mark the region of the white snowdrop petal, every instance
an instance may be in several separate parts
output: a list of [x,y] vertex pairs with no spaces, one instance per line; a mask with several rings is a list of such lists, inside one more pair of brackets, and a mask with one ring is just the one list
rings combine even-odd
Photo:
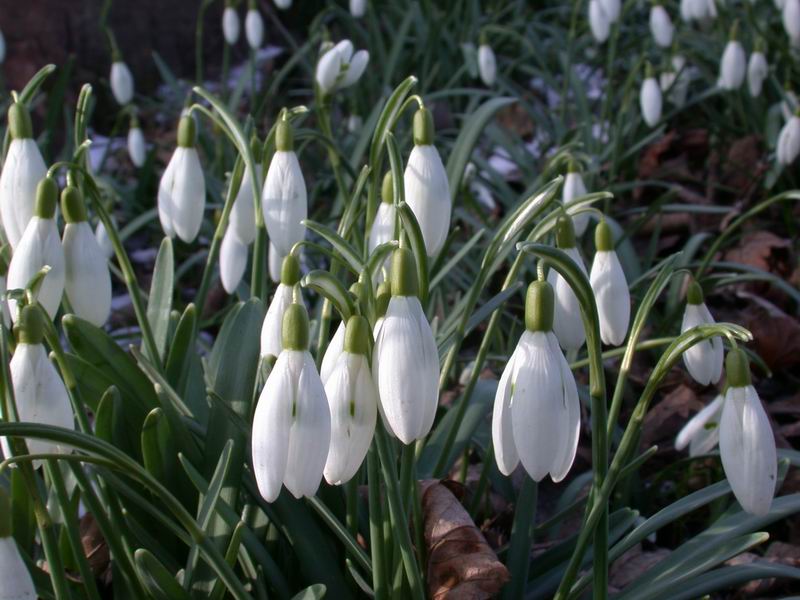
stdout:
[[308,205],[306,187],[296,154],[290,151],[276,151],[268,169],[262,195],[262,209],[269,236],[276,249],[283,255],[288,255],[293,245],[305,238],[305,226],[300,222],[307,218]]
[[223,13],[222,26],[224,37],[226,41],[229,45],[234,45],[238,40],[240,32],[240,20],[236,9],[230,6],[226,6]]
[[525,360],[524,350],[518,344],[502,373],[495,396],[492,419],[492,436],[495,458],[499,471],[505,475],[510,475],[516,468],[519,463],[519,458],[516,448],[511,423],[511,402],[515,376],[517,371],[516,363],[521,354],[521,360]]
[[800,46],[800,0],[785,0],[782,12],[782,21],[786,32],[793,46]]
[[630,316],[630,296],[627,282],[616,252],[612,251],[598,251],[595,255],[590,274],[590,284],[595,295],[600,323],[600,332],[602,341],[606,344],[618,346],[623,343],[627,333]]
[[369,55],[368,51],[363,49],[356,52],[355,53],[350,61],[346,72],[340,84],[341,88],[349,87],[357,82],[363,74],[369,62]]
[[[692,377],[702,385],[706,385],[718,382],[721,376],[724,357],[721,339],[717,336],[709,340],[705,340],[689,348],[683,355],[684,364]],[[699,325],[715,323],[705,304],[695,305],[687,303],[681,328],[681,333]]]
[[279,283],[280,281],[282,263],[285,257],[279,253],[270,240],[268,251],[268,267],[270,278],[274,283]]
[[349,5],[351,15],[355,18],[359,18],[363,17],[366,11],[366,0],[350,0]]
[[757,515],[764,515],[769,512],[777,480],[777,459],[774,437],[769,420],[753,387],[730,387],[725,399],[720,426],[720,453],[725,474],[738,501],[747,512]]
[[554,334],[550,332],[546,334],[551,354],[555,356],[559,366],[559,372],[561,380],[561,400],[564,406],[563,417],[563,424],[561,428],[560,446],[550,470],[551,479],[557,483],[565,478],[573,464],[577,449],[580,430],[580,403],[575,380],[569,365],[559,347],[558,342]]
[[761,93],[764,81],[768,75],[769,67],[765,55],[761,52],[756,51],[751,54],[748,64],[747,72],[748,88],[749,92],[752,97],[758,97]]
[[231,230],[230,226],[224,235],[220,248],[219,261],[220,277],[223,287],[228,294],[233,294],[241,281],[246,268],[248,256],[248,246],[242,243]]
[[329,93],[334,90],[342,65],[342,59],[340,54],[333,47],[321,56],[317,64],[316,73],[316,80],[321,90],[325,93]]
[[621,12],[621,0],[600,0],[600,3],[610,23],[614,23],[619,19]]
[[649,22],[651,32],[657,45],[663,48],[671,47],[674,29],[671,19],[664,6],[657,4],[651,7]]
[[[229,217],[229,228],[242,244],[248,245],[254,242],[256,235],[254,200],[252,180],[249,167],[245,167],[240,186]],[[261,166],[256,166],[256,178],[261,179]]]
[[127,64],[121,61],[112,62],[110,77],[110,83],[113,94],[118,104],[123,106],[128,104],[132,101],[134,92],[134,83],[133,76]]
[[478,64],[480,77],[484,84],[489,87],[493,86],[496,80],[497,67],[495,54],[492,48],[487,44],[481,44],[478,49]]
[[19,550],[13,537],[0,538],[0,581],[2,581],[2,589],[0,589],[0,600],[36,600],[37,596],[32,578],[20,554]]
[[79,317],[86,320],[99,327],[105,324],[110,314],[112,291],[110,275],[106,257],[95,236],[88,222],[69,223],[65,226],[62,243],[65,265],[65,277],[64,290],[74,313]]
[[160,180],[157,198],[157,204],[159,219],[163,230],[166,236],[174,239],[175,233],[173,225],[173,216],[174,208],[173,191],[174,187],[176,166],[178,161],[176,155],[178,148],[168,163]]
[[591,31],[594,38],[597,43],[603,43],[609,38],[611,23],[602,6],[599,0],[590,0],[589,5],[589,22]]
[[265,500],[272,502],[278,497],[285,475],[288,461],[290,430],[292,426],[292,404],[297,392],[297,376],[302,368],[303,356],[300,352],[287,351],[279,356],[261,392],[254,416],[252,428],[252,456],[254,473],[259,491]]
[[146,143],[141,127],[131,127],[128,132],[127,143],[128,152],[132,163],[137,167],[141,167],[144,165],[146,158]]
[[205,196],[205,181],[197,150],[193,148],[187,148],[177,147],[175,153],[177,161],[174,173],[172,193],[171,213],[172,227],[179,238],[189,244],[196,238],[202,224],[206,201]]
[[346,325],[344,321],[341,321],[337,328],[327,347],[320,366],[320,377],[324,385],[333,371],[336,364],[344,348]]
[[[548,273],[547,280],[553,288],[555,300],[555,309],[553,330],[561,346],[566,350],[577,350],[585,343],[585,332],[579,302],[569,285],[553,268]],[[563,250],[586,275],[586,270],[577,248],[569,248]]]
[[12,249],[16,248],[34,212],[37,188],[40,181],[46,176],[47,168],[36,143],[32,138],[11,140],[0,177],[0,215],[5,232]]
[[723,89],[732,90],[739,88],[744,81],[746,73],[746,57],[745,52],[741,44],[738,40],[730,40],[726,46],[721,59],[720,68],[720,85]]
[[329,450],[331,435],[331,421],[328,403],[323,385],[311,355],[307,351],[303,353],[303,366],[299,376],[289,440],[288,460],[284,477],[284,485],[297,498],[315,495],[320,483]]
[[720,394],[715,397],[713,401],[707,405],[690,419],[679,432],[675,441],[675,449],[681,451],[705,432],[710,430],[708,426],[712,423],[716,423],[714,429],[718,429],[718,421],[723,406],[724,396]]
[[[562,195],[562,202],[565,205],[580,197],[587,195],[587,190],[581,173],[577,172],[568,172],[564,181]],[[589,221],[589,214],[584,212],[572,216],[576,236],[580,237],[585,231]]]
[[249,9],[246,14],[245,23],[245,30],[247,42],[251,49],[258,50],[263,45],[264,29],[263,19],[260,13],[257,9]]
[[653,127],[660,121],[662,110],[662,95],[659,85],[654,77],[648,77],[642,84],[640,96],[640,106],[643,118],[648,126]]
[[432,257],[438,254],[445,242],[450,225],[451,209],[450,189],[445,169],[437,149],[431,145],[415,145],[410,154],[404,174],[405,199],[419,223],[428,255]]
[[286,309],[292,302],[293,294],[292,287],[281,283],[277,287],[275,294],[264,318],[261,332],[260,355],[262,358],[268,355],[279,356],[282,349],[282,342],[281,335],[283,316]]

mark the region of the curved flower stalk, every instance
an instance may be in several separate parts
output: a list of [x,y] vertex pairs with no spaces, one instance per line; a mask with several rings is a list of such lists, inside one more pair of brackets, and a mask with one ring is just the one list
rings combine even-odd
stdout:
[[383,321],[377,330],[372,364],[374,381],[378,388],[379,400],[387,426],[402,443],[407,444],[422,438],[428,434],[434,421],[438,400],[439,358],[433,334],[418,298],[418,283],[414,258],[410,250],[405,247],[394,250],[392,267],[391,294]]
[[511,474],[520,462],[533,480],[539,482],[549,473],[554,483],[564,479],[572,465],[576,452],[580,429],[580,405],[575,381],[553,331],[554,306],[555,300],[552,286],[544,281],[536,281],[529,285],[526,298],[525,321],[526,328],[502,374],[495,398],[492,421],[492,437],[498,469],[505,475]]
[[158,194],[158,212],[163,231],[169,237],[177,236],[186,243],[191,243],[196,237],[201,227],[205,208],[205,181],[196,146],[196,126],[192,115],[185,115],[181,117],[178,129],[178,144],[161,178]]
[[146,144],[144,136],[137,117],[133,115],[130,121],[130,125],[127,138],[127,148],[130,159],[133,165],[140,168],[144,165],[146,158]]
[[245,18],[245,32],[248,45],[252,50],[256,50],[260,49],[263,43],[264,33],[264,26],[263,19],[259,11],[255,0],[250,0]]
[[0,600],[37,600],[37,595],[31,575],[22,559],[15,540],[12,535],[12,507],[8,493],[4,488],[0,488],[0,581],[4,582],[0,591]]
[[451,211],[451,200],[450,189],[446,171],[438,151],[434,145],[434,127],[432,115],[428,109],[420,107],[414,116],[413,128],[414,146],[408,160],[404,175],[405,200],[413,212],[420,227],[428,256],[433,257],[439,253],[445,242],[450,225]]
[[764,52],[763,43],[760,39],[754,52],[751,55],[748,62],[747,72],[748,89],[750,94],[753,98],[760,96],[762,90],[763,84],[769,73],[769,66]]
[[75,315],[100,327],[106,322],[110,314],[112,293],[111,282],[107,259],[88,222],[83,197],[79,189],[72,185],[67,185],[61,196],[61,208],[66,223],[62,241],[65,265],[65,277],[64,290]]
[[307,218],[308,209],[307,192],[305,183],[297,156],[294,150],[292,125],[286,120],[281,120],[277,125],[275,138],[276,148],[268,169],[262,193],[262,209],[265,223],[271,242],[281,255],[287,256],[294,245],[305,238],[305,227],[301,222]]
[[355,18],[360,18],[364,16],[366,11],[367,5],[367,0],[349,0],[349,8],[351,15]]
[[614,248],[612,232],[605,220],[601,220],[595,231],[596,250],[590,273],[590,281],[592,289],[595,295],[600,323],[600,333],[602,341],[606,344],[617,346],[621,345],[625,339],[630,319],[630,295],[626,278]]
[[[555,313],[553,327],[554,332],[562,348],[566,350],[577,350],[585,343],[585,332],[580,310],[580,304],[574,292],[565,279],[552,268],[546,279],[555,291]],[[570,257],[586,276],[586,271],[584,263],[576,244],[574,227],[571,218],[567,216],[563,216],[558,219],[556,235],[557,247]]]
[[778,137],[776,151],[776,157],[779,163],[784,166],[792,164],[800,153],[800,108],[796,113],[790,117],[786,124],[782,128]]
[[[718,382],[721,377],[724,357],[721,337],[717,336],[699,343],[687,350],[683,355],[684,364],[692,377],[702,385],[706,385]],[[696,281],[692,281],[687,292],[687,302],[681,328],[681,334],[698,325],[714,324],[715,321],[705,304],[702,289]]]
[[720,63],[719,87],[729,91],[737,89],[744,83],[747,67],[747,61],[744,49],[737,38],[737,33],[738,29],[736,23],[732,28],[728,42],[724,50]]
[[[394,201],[393,181],[391,171],[387,171],[384,177],[381,192],[381,200],[371,227],[368,242],[368,248],[370,255],[381,245],[395,239],[395,227],[397,219],[397,213]],[[390,264],[390,260],[388,256],[373,275],[373,282],[377,284],[385,280]]]
[[651,64],[647,65],[645,80],[643,82],[640,93],[640,106],[643,119],[649,127],[653,127],[660,121],[662,112],[662,98],[661,89],[656,79]]
[[277,500],[282,484],[297,498],[313,496],[319,487],[329,450],[331,435],[331,417],[325,390],[308,348],[309,336],[307,311],[302,304],[291,304],[285,312],[282,325],[282,350],[262,390],[255,412],[252,430],[252,455],[254,472],[259,491],[268,503]]
[[46,175],[47,169],[38,147],[34,140],[30,115],[25,105],[17,101],[12,104],[8,111],[8,129],[11,140],[0,177],[0,214],[4,231],[12,249],[16,248],[34,212],[37,186]]
[[[565,206],[577,198],[587,195],[587,191],[578,162],[574,160],[570,160],[567,174],[564,181],[562,195],[562,202]],[[589,214],[585,212],[577,214],[572,218],[576,236],[581,237],[585,231],[589,221]]]
[[353,85],[361,78],[369,61],[369,52],[363,49],[355,52],[351,40],[342,40],[337,44],[324,51],[317,64],[316,69],[315,80],[323,95],[330,95],[336,91]]
[[651,33],[656,44],[663,48],[668,48],[672,45],[672,41],[674,32],[674,26],[668,13],[662,4],[658,3],[651,7],[649,18],[649,24]]
[[110,85],[114,98],[119,105],[124,106],[128,104],[133,100],[134,92],[134,78],[127,64],[123,61],[121,56],[117,54],[112,60],[110,75]]
[[235,8],[229,0],[227,0],[226,3],[222,18],[222,29],[224,38],[227,44],[234,45],[238,42],[241,26],[239,15]]
[[784,28],[793,47],[800,47],[800,0],[785,0],[782,11],[782,20]]
[[725,395],[720,394],[710,403],[690,419],[677,435],[675,442],[675,449],[680,451],[689,446],[689,457],[701,456],[708,453],[718,444],[720,432],[719,426]]
[[280,283],[277,287],[274,295],[266,314],[262,325],[261,334],[260,354],[262,358],[270,355],[278,357],[283,349],[282,340],[283,317],[286,310],[293,302],[295,286],[299,283],[301,274],[299,262],[294,255],[290,254],[283,259],[281,270]]
[[735,496],[745,511],[755,515],[766,515],[770,509],[777,481],[777,456],[774,435],[767,415],[756,391],[752,385],[747,357],[741,349],[735,348],[729,352],[726,361],[727,389],[719,429],[720,454],[724,470]]
[[[67,390],[47,355],[43,342],[45,325],[44,316],[38,306],[26,305],[20,312],[17,329],[18,343],[9,365],[18,420],[73,429],[74,425],[72,410]],[[60,452],[69,452],[55,443],[44,439],[27,439],[27,446],[30,454],[38,454]],[[8,457],[13,455],[8,439],[3,436],[0,441],[4,455]],[[35,461],[33,466],[37,467],[42,461]]]
[[[35,211],[11,259],[8,275],[8,289],[24,289],[35,275],[46,265],[50,268],[43,281],[38,293],[38,300],[51,319],[55,317],[64,292],[65,278],[65,258],[55,220],[55,212],[58,199],[58,188],[54,179],[46,176],[38,185]],[[8,303],[12,320],[16,321],[18,315],[17,300],[9,298]]]
[[478,50],[478,65],[480,78],[487,87],[492,87],[496,80],[497,70],[496,57],[492,48],[488,43],[484,36],[480,43]]
[[597,43],[603,43],[608,39],[610,32],[611,22],[602,5],[600,0],[590,0],[589,5],[589,23],[591,32],[593,37]]
[[331,415],[331,443],[323,473],[327,482],[333,485],[339,485],[351,480],[363,462],[372,440],[376,425],[378,396],[368,361],[370,330],[367,320],[361,316],[353,316],[347,322],[344,347],[327,379],[323,379]]

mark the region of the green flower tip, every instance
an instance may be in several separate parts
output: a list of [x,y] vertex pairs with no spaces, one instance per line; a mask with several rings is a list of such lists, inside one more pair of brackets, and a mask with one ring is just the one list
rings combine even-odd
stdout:
[[731,27],[729,34],[729,41],[733,41],[737,40],[738,36],[739,28],[739,19],[735,20],[732,26]]
[[9,132],[12,139],[25,139],[32,138],[32,124],[30,114],[26,106],[20,102],[13,102],[9,108],[8,113]]
[[570,156],[568,163],[568,173],[581,173],[580,165],[576,159]]
[[140,126],[139,120],[137,115],[135,111],[132,111],[130,116],[129,123],[129,128],[139,128]]
[[605,219],[602,219],[597,226],[595,230],[595,243],[597,251],[610,251],[614,250],[614,241],[611,229]]
[[183,115],[179,122],[177,139],[179,147],[190,148],[195,146],[196,138],[196,125],[194,119],[191,115]]
[[0,487],[0,538],[8,538],[12,536],[11,511],[11,504],[10,497],[5,488]]
[[378,287],[376,293],[376,313],[378,318],[382,317],[385,315],[391,295],[391,284],[384,280]]
[[698,282],[694,280],[692,280],[688,287],[686,296],[688,304],[697,305],[703,304],[704,300],[704,296],[702,288]]
[[366,287],[365,283],[361,281],[357,281],[350,286],[349,291],[352,296],[361,306],[365,306],[368,300],[367,299]]
[[554,315],[554,292],[552,286],[546,281],[534,281],[529,286],[527,290],[525,308],[525,321],[526,329],[532,332],[542,331],[547,332],[552,330]]
[[56,206],[58,201],[58,186],[54,178],[46,175],[39,183],[37,188],[34,215],[41,218],[50,219],[54,218]]
[[307,312],[305,306],[301,304],[291,304],[286,309],[283,316],[282,327],[282,347],[287,350],[306,351],[309,346],[309,321]]
[[371,330],[368,322],[364,316],[356,315],[349,318],[346,326],[344,346],[344,351],[355,354],[367,355],[369,348],[369,341],[371,334]]
[[565,215],[558,218],[556,229],[556,242],[558,248],[563,249],[574,248],[576,245],[576,240],[574,226],[571,217]]
[[293,139],[293,130],[291,125],[288,120],[281,119],[276,126],[275,141],[277,151],[290,152],[294,150]]
[[415,259],[410,249],[406,248],[399,248],[393,251],[391,271],[391,296],[418,296],[418,284]]
[[481,31],[481,32],[479,36],[479,45],[488,45],[488,37],[485,31]]
[[87,221],[87,215],[82,195],[79,188],[69,184],[61,193],[61,209],[67,224]]
[[28,344],[32,345],[41,343],[44,337],[45,322],[44,321],[43,311],[34,305],[26,305],[22,309],[17,323],[14,328],[17,335],[17,339],[19,343]]
[[653,66],[648,60],[645,64],[645,78],[647,79],[654,78],[655,76],[655,71]]
[[381,198],[382,202],[389,204],[393,204],[394,188],[393,179],[391,171],[387,171],[383,179],[381,191]]
[[257,8],[257,0],[249,0],[248,5],[248,9],[251,10],[256,10]]
[[745,387],[751,385],[751,374],[748,359],[744,351],[738,348],[734,348],[729,351],[726,360],[726,366],[727,384],[731,387]]
[[294,255],[290,254],[283,259],[281,270],[281,283],[285,285],[292,286],[296,285],[300,281],[301,277],[300,265],[298,260]]
[[763,54],[766,53],[767,46],[765,41],[763,37],[758,37],[756,40],[754,50],[755,52],[759,52]]
[[413,118],[413,136],[415,145],[432,145],[434,140],[434,126],[432,114],[428,109],[423,107],[418,109]]
[[7,274],[10,263],[12,253],[10,245],[7,244],[0,247],[0,276],[5,277]]

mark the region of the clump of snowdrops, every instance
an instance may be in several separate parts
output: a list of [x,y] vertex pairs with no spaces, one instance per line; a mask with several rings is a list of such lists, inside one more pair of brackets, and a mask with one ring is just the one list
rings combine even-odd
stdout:
[[[480,514],[491,486],[517,493],[511,538],[499,553],[508,570],[486,594],[578,596],[591,585],[594,598],[607,596],[609,563],[662,527],[713,501],[733,497],[720,520],[629,586],[625,597],[672,597],[679,584],[695,596],[747,579],[796,573],[778,568],[733,572],[719,564],[765,539],[755,530],[800,509],[796,496],[774,497],[788,465],[779,462],[771,427],[751,378],[750,332],[733,323],[717,323],[705,303],[715,253],[733,229],[776,202],[798,198],[796,191],[771,196],[708,244],[706,256],[696,264],[680,253],[665,258],[634,278],[619,253],[631,253],[608,191],[587,192],[586,169],[600,182],[592,142],[557,147],[522,193],[512,193],[500,219],[480,221],[469,239],[454,224],[470,224],[465,201],[481,186],[471,162],[496,113],[514,98],[478,92],[455,133],[436,131],[434,107],[448,100],[447,89],[415,94],[418,78],[395,69],[389,89],[353,124],[360,141],[345,154],[338,117],[370,83],[378,46],[357,49],[349,39],[319,42],[314,34],[303,51],[311,60],[309,105],[290,105],[260,115],[196,85],[175,120],[174,150],[163,168],[148,220],[161,236],[150,289],[142,290],[123,235],[126,226],[109,211],[111,188],[89,164],[93,88],[84,85],[74,112],[72,150],[48,166],[39,150],[30,111],[53,67],[43,68],[9,104],[0,198],[4,245],[0,260],[3,318],[0,334],[3,374],[0,516],[0,598],[101,598],[101,586],[83,547],[78,515],[89,515],[108,546],[114,592],[122,597],[330,597],[420,598],[434,593],[418,479],[445,477],[471,456],[481,468],[469,513]],[[699,386],[718,386],[718,397],[686,424],[675,444],[697,458],[718,451],[725,478],[644,517],[616,502],[615,493],[656,451],[638,449],[643,421],[664,377],[682,363]],[[666,66],[660,75],[648,60],[632,67],[627,87],[644,72],[639,100],[642,130],[663,125],[665,101],[682,106],[695,73],[675,44],[683,26],[710,28],[719,16],[714,2],[681,1],[679,27],[670,16],[678,7],[656,1],[645,13],[632,3],[590,0],[585,27],[598,43],[616,44],[626,20],[641,19]],[[738,23],[725,33],[716,88],[734,94],[747,78],[749,95],[760,96],[770,69],[763,38]],[[510,66],[492,43],[509,50],[502,11],[473,28],[474,42],[462,48],[484,87],[510,93]],[[112,64],[108,84],[128,126],[127,147],[132,166],[143,170],[152,160],[135,105],[134,78],[108,28]],[[565,487],[562,508],[549,525],[584,507],[579,533],[531,560],[530,545],[547,527],[535,526],[537,483],[547,478]],[[112,277],[128,294],[136,322],[135,334],[120,345],[112,324]],[[800,120],[792,107],[776,141],[775,163],[790,166],[800,151]],[[673,288],[684,310],[659,339],[646,338],[656,305]],[[253,71],[266,27],[257,3],[247,3],[243,24]],[[633,358],[645,352],[653,367],[644,387],[623,411]],[[186,272],[177,257],[197,249],[203,275],[189,302],[179,293]],[[220,28],[229,47],[240,41],[240,3],[225,1]],[[779,16],[792,45],[797,42],[800,6],[787,0]],[[336,18],[377,19],[368,3],[355,1]],[[224,309],[209,316],[210,292],[217,279],[229,299]],[[591,448],[591,472],[575,473],[576,453],[582,438]],[[581,501],[569,480],[590,483],[590,495]],[[458,382],[459,394],[448,407],[440,399]],[[578,12],[572,12],[569,53],[577,36]],[[754,37],[749,64],[739,39]],[[499,377],[486,381],[479,374],[492,363]],[[332,177],[321,194],[321,171]]]

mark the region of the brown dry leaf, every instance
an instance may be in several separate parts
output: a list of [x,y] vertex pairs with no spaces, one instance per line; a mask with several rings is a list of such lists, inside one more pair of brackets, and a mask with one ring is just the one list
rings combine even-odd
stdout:
[[658,548],[652,551],[643,551],[640,544],[629,549],[612,564],[609,574],[609,585],[613,592],[621,590],[632,583],[637,578],[652,568],[659,562],[669,555],[670,551],[662,548]]
[[681,384],[665,395],[645,416],[642,431],[642,444],[647,447],[660,440],[673,437],[689,417],[690,413],[702,409],[704,406],[693,389],[687,385]]
[[110,555],[108,546],[95,519],[91,514],[87,513],[80,519],[79,526],[79,531],[84,552],[92,572],[98,579],[105,580],[109,577],[111,572],[110,565]]
[[772,371],[791,368],[800,364],[800,323],[795,319],[767,300],[754,294],[739,293],[739,296],[750,299],[750,305],[741,313],[739,322],[753,333],[754,349],[763,359]]
[[754,134],[737,139],[730,146],[727,152],[727,158],[723,166],[722,179],[726,186],[736,189],[736,197],[748,195],[757,184],[766,170],[766,165],[763,160],[762,141],[760,136]]
[[789,277],[792,271],[791,250],[791,241],[780,237],[768,231],[756,231],[743,235],[740,245],[725,252],[725,260],[755,267],[782,277]]
[[516,102],[501,109],[497,114],[497,120],[502,127],[513,132],[521,138],[525,138],[532,135],[535,129],[534,123],[530,116],[521,103]]
[[[691,180],[698,178],[693,174],[692,164],[704,162],[708,155],[708,132],[704,129],[692,129],[678,133],[674,130],[669,132],[645,149],[641,156],[638,167],[639,180],[657,179],[677,182]],[[686,198],[693,202],[707,202],[706,197],[693,193],[687,188],[679,186],[681,196]],[[640,187],[634,191],[634,199],[639,200],[645,189]]]
[[437,480],[420,481],[425,541],[427,549],[427,576],[429,596],[435,600],[482,600],[491,598],[499,592],[510,576],[507,569],[499,560],[464,508],[450,490]]

